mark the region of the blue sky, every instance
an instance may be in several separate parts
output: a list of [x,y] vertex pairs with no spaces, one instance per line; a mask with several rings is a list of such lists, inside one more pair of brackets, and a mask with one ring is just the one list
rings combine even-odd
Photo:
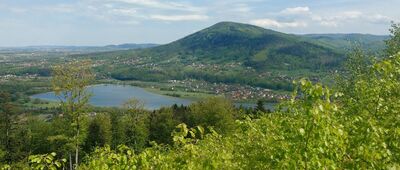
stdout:
[[0,0],[0,46],[54,45],[101,45],[127,43],[168,43],[221,21],[232,21],[252,24],[267,28],[289,33],[303,34],[308,33],[355,33],[388,34],[388,29],[391,21],[400,21],[400,0],[185,0],[43,0]]

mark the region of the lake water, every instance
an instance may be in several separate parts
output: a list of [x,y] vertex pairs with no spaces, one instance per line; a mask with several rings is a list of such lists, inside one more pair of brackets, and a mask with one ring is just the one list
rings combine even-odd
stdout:
[[[117,85],[112,85],[102,84],[100,85],[96,85],[88,87],[88,90],[92,92],[93,96],[91,98],[89,102],[90,104],[95,106],[110,107],[119,107],[128,100],[132,98],[138,99],[144,102],[145,108],[151,110],[160,108],[166,106],[170,106],[174,104],[182,105],[189,105],[192,101],[190,100],[179,98],[161,95],[150,92],[138,87],[133,86]],[[31,96],[32,98],[36,98],[53,101],[58,101],[58,99],[53,92],[44,93],[38,94]]]
[[[158,109],[162,107],[168,107],[174,104],[183,105],[188,105],[194,101],[186,99],[179,98],[162,95],[157,94],[147,91],[142,88],[133,86],[125,85],[102,84],[88,87],[88,90],[92,92],[93,96],[91,98],[89,102],[91,105],[105,107],[119,107],[123,104],[130,99],[135,98],[139,100],[144,102],[145,108],[151,110]],[[36,98],[44,100],[54,101],[58,101],[58,99],[53,92],[48,92],[31,96],[32,98]],[[255,107],[255,104],[251,103],[237,103],[235,104],[238,108],[241,104],[244,107]],[[274,103],[266,103],[265,106],[266,108],[273,109]]]

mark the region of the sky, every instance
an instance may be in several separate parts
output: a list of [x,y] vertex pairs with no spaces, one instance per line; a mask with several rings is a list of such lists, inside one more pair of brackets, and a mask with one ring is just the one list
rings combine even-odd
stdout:
[[363,33],[383,35],[388,33],[392,21],[400,22],[400,0],[0,0],[0,46],[6,47],[17,46],[46,45],[73,45],[78,46],[87,45],[92,46],[127,43],[155,43],[164,44],[178,39],[222,21],[231,21],[251,24],[287,33],[301,34],[316,33]]

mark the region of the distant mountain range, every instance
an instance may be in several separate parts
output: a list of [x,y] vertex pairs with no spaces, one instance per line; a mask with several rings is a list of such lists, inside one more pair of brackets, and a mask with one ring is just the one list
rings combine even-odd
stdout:
[[304,35],[304,36],[312,39],[317,41],[318,43],[323,44],[332,48],[333,48],[341,50],[346,50],[346,51],[352,48],[357,46],[362,48],[367,51],[372,52],[378,52],[382,51],[385,47],[385,45],[384,41],[390,38],[388,35],[380,35],[362,34],[358,34],[352,33],[354,34],[312,34]]
[[160,45],[158,44],[154,44],[150,43],[144,44],[140,44],[128,43],[126,44],[113,45],[109,45],[105,46],[105,48],[109,48],[122,49],[141,49],[154,47]]
[[0,52],[6,52],[4,51],[13,52],[33,52],[37,51],[44,52],[82,52],[86,53],[89,52],[105,52],[109,51],[126,50],[138,49],[147,48],[158,46],[158,44],[153,44],[149,43],[145,44],[140,44],[128,43],[126,44],[113,45],[101,46],[37,46],[15,47],[0,47]]

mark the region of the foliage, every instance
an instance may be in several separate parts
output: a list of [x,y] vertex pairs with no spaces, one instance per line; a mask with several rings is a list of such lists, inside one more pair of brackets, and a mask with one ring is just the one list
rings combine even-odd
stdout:
[[189,125],[193,127],[198,126],[202,126],[204,127],[209,126],[215,128],[216,131],[220,133],[227,133],[231,131],[233,127],[233,125],[235,118],[235,113],[234,108],[231,102],[225,99],[221,98],[214,97],[204,101],[201,101],[192,105],[189,107],[190,111]]
[[349,140],[351,148],[348,153],[353,154],[355,163],[353,165],[360,168],[371,167],[381,167],[392,164],[399,161],[399,157],[398,153],[399,149],[399,137],[400,137],[398,125],[399,121],[398,113],[400,105],[399,101],[400,93],[397,87],[400,85],[399,63],[400,57],[400,53],[379,62],[372,64],[367,73],[356,77],[352,80],[354,84],[352,89],[348,89],[345,91],[354,91],[351,93],[345,93],[343,97],[343,111],[345,114],[344,121],[347,129],[353,129],[349,133]]
[[71,126],[75,128],[75,133],[74,137],[75,143],[75,163],[77,167],[79,163],[79,151],[80,145],[82,141],[82,135],[80,134],[82,127],[84,116],[82,112],[84,108],[88,103],[89,99],[91,95],[85,88],[92,82],[94,78],[94,74],[91,68],[92,66],[90,61],[74,61],[62,65],[54,66],[53,71],[52,85],[56,95],[59,96],[60,101],[64,112],[66,117],[71,121]]
[[[364,57],[360,53],[356,53],[348,65],[350,76],[345,77],[355,85],[342,87],[343,91],[356,91],[348,94],[335,92],[319,84],[313,85],[310,81],[304,80],[299,81],[297,90],[293,94],[293,99],[284,104],[281,111],[262,116],[257,119],[248,119],[237,121],[235,131],[224,136],[218,135],[215,131],[196,140],[197,135],[196,130],[187,128],[183,123],[178,126],[180,130],[173,133],[174,146],[154,146],[132,157],[129,166],[139,167],[138,159],[146,163],[147,169],[163,169],[167,168],[182,169],[285,169],[342,169],[395,168],[399,166],[399,122],[398,112],[400,93],[398,89],[400,81],[400,53],[382,61],[376,62],[370,67],[366,67],[366,71],[362,71],[355,67]],[[127,155],[124,154],[116,154],[123,157]],[[94,162],[89,160],[88,164]],[[368,77],[363,75],[368,73]]]
[[119,169],[123,170],[134,169],[138,169],[135,165],[136,161],[134,151],[128,147],[124,146],[119,146],[117,150],[118,151],[111,150],[110,146],[108,146],[101,148],[97,148],[92,154],[90,158],[91,162],[80,167],[82,169]]
[[[12,140],[15,135],[15,130],[14,130],[16,126],[14,123],[15,119],[16,120],[15,116],[17,112],[16,111],[16,107],[12,102],[11,95],[8,93],[4,92],[0,92],[0,133],[2,134],[0,137],[0,149],[4,149],[5,155],[0,158],[4,158],[6,162],[10,163],[13,157],[13,151],[16,151],[14,147],[12,146],[14,145],[13,140]],[[0,161],[5,161],[2,159],[0,159]]]
[[133,108],[138,106],[136,106],[136,102],[135,101],[135,106],[130,106],[127,113],[123,116],[122,117],[121,122],[123,127],[122,131],[124,134],[124,140],[119,144],[124,144],[128,146],[133,148],[138,151],[145,147],[147,144],[149,138],[150,132],[149,121],[150,123],[148,111],[147,112],[143,110],[137,110]]
[[88,102],[90,95],[90,93],[84,89],[94,80],[94,75],[91,69],[91,65],[90,61],[75,61],[61,65],[54,66],[53,71],[52,85],[55,92],[60,98],[60,100],[64,107],[64,112],[70,116],[76,117],[83,108]]
[[87,132],[88,134],[84,143],[85,147],[85,150],[89,153],[93,151],[96,146],[98,146],[102,147],[106,145],[110,145],[112,140],[112,138],[111,127],[112,127],[110,118],[107,114],[103,114],[99,113],[101,114],[96,115],[92,121],[89,124]]
[[264,106],[264,101],[262,100],[258,100],[256,104],[256,106],[255,111],[258,112],[264,113],[267,112],[267,111]]
[[386,42],[387,49],[386,47],[386,54],[389,56],[397,54],[400,50],[400,23],[396,23],[392,22],[392,26],[390,30],[389,30],[391,34],[390,37]]
[[158,143],[163,143],[168,144],[172,143],[172,141],[170,137],[171,132],[174,130],[175,126],[179,124],[179,122],[175,119],[174,118],[174,114],[172,110],[170,109],[161,109],[161,110],[157,112],[153,112],[150,116],[150,132],[149,137],[150,141],[155,141]]
[[30,167],[36,170],[54,170],[61,169],[66,161],[65,159],[58,160],[54,157],[56,157],[56,153],[52,152],[54,153],[39,155],[32,155],[29,157]]
[[[290,142],[285,146],[290,146],[287,153],[290,160],[283,160],[282,166],[288,166],[288,168],[294,168],[307,169],[312,167],[318,169],[340,168],[341,163],[345,154],[345,145],[346,135],[343,127],[338,120],[339,115],[337,106],[332,102],[332,98],[339,94],[334,94],[327,88],[319,84],[314,85],[309,81],[303,79],[299,83],[298,90],[294,92],[292,100],[288,103],[286,114],[292,115],[289,122],[284,122],[283,129],[283,138]],[[294,118],[300,120],[301,122],[292,119]],[[292,122],[291,125],[287,125],[287,123]],[[290,132],[287,134],[284,132]]]
[[10,170],[11,168],[11,166],[6,164],[4,165],[0,165],[0,170]]

